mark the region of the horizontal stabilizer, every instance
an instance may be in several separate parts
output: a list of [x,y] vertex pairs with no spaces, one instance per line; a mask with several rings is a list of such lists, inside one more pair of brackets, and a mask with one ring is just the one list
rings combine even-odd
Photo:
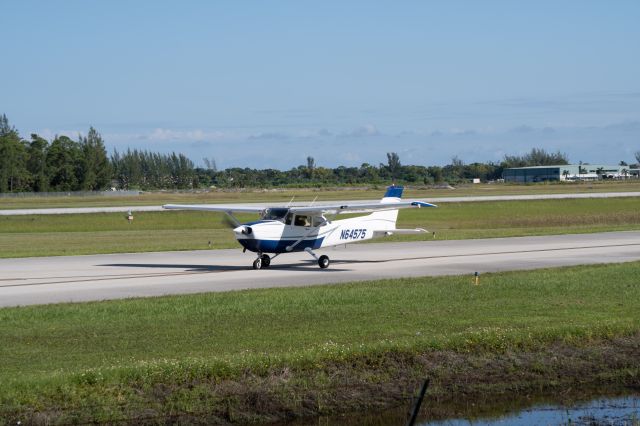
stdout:
[[374,237],[395,235],[412,235],[423,234],[429,232],[425,229],[421,228],[416,228],[414,229],[398,229],[378,231],[374,231]]

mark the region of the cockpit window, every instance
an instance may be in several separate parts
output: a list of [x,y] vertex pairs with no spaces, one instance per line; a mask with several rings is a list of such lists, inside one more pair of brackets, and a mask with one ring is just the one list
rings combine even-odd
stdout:
[[275,220],[284,221],[284,219],[287,215],[288,211],[288,209],[284,208],[271,208],[266,210],[265,210],[262,216],[263,220]]
[[309,216],[301,215],[296,215],[294,225],[296,226],[300,226],[309,227],[311,224]]

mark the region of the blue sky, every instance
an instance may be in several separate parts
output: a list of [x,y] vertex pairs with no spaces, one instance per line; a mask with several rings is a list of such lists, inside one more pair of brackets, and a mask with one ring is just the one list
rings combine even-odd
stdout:
[[182,152],[201,165],[204,157],[215,159],[219,167],[289,168],[303,163],[308,155],[314,156],[318,165],[331,166],[386,162],[386,152],[397,151],[403,164],[447,164],[454,155],[465,161],[498,161],[506,154],[519,154],[536,147],[565,152],[573,162],[612,163],[631,160],[640,146],[640,1],[379,1],[168,2],[160,1],[24,1],[5,1],[0,14],[0,36],[4,43],[0,60],[0,109],[26,138],[32,131],[50,139],[56,134],[76,135],[92,126],[103,134],[108,150],[132,148]]

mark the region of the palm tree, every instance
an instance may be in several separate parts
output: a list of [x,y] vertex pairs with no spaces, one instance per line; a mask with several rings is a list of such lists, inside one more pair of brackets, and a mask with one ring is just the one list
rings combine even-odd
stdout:
[[580,161],[579,164],[578,171],[579,181],[582,181],[582,174],[584,170],[582,166],[582,161]]

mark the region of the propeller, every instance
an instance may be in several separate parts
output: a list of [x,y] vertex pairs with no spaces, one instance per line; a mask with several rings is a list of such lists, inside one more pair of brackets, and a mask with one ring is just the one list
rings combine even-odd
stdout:
[[235,229],[242,224],[229,213],[225,212],[225,213],[222,219],[222,223],[226,226],[231,229]]

